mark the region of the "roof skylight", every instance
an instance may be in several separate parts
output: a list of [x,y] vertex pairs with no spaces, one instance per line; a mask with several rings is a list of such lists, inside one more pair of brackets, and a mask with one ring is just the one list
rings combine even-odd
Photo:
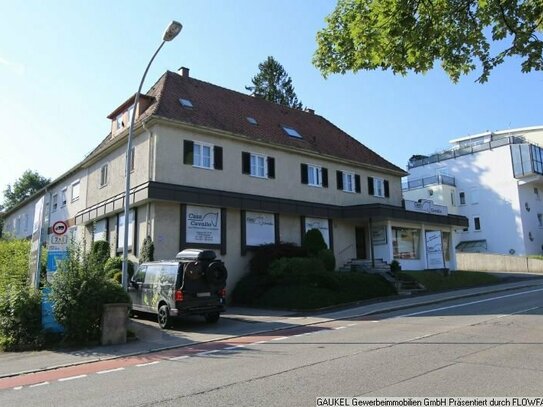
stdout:
[[192,102],[188,99],[180,98],[179,101],[182,107],[187,108],[193,108],[193,106]]
[[286,126],[282,126],[283,130],[287,133],[287,135],[291,137],[296,138],[302,139],[303,137],[299,134],[297,130],[291,127]]
[[246,117],[247,121],[251,124],[253,125],[257,125],[258,124],[255,118],[251,117]]

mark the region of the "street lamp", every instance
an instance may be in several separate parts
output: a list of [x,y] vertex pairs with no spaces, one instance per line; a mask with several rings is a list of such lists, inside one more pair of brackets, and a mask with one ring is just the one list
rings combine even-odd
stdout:
[[174,39],[180,32],[182,28],[182,24],[176,21],[172,21],[166,29],[163,35],[163,40],[158,48],[153,55],[148,64],[141,79],[138,90],[134,97],[133,112],[130,119],[126,156],[125,177],[124,217],[124,230],[123,247],[122,270],[122,286],[126,291],[128,284],[128,234],[129,229],[130,183],[131,155],[133,133],[133,129],[140,95],[143,84],[148,71],[154,59],[165,43]]

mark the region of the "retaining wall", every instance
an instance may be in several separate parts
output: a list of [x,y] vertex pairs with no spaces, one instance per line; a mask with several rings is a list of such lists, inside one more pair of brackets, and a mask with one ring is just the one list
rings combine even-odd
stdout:
[[539,273],[543,274],[543,260],[519,256],[502,255],[496,254],[474,253],[456,253],[457,265],[457,270],[476,271],[499,271],[525,273]]

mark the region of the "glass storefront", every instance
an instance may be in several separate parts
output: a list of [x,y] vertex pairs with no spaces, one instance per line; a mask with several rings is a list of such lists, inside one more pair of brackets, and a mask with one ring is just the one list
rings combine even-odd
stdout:
[[420,259],[420,230],[416,229],[392,227],[393,247],[393,257],[396,259]]

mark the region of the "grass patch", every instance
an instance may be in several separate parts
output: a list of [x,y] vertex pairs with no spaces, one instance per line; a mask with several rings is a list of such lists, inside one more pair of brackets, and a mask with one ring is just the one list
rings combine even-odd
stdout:
[[460,271],[453,271],[448,277],[439,272],[429,271],[404,271],[399,273],[399,277],[403,279],[409,280],[413,279],[425,286],[428,291],[438,291],[471,287],[496,283],[500,280],[498,277],[484,272]]

